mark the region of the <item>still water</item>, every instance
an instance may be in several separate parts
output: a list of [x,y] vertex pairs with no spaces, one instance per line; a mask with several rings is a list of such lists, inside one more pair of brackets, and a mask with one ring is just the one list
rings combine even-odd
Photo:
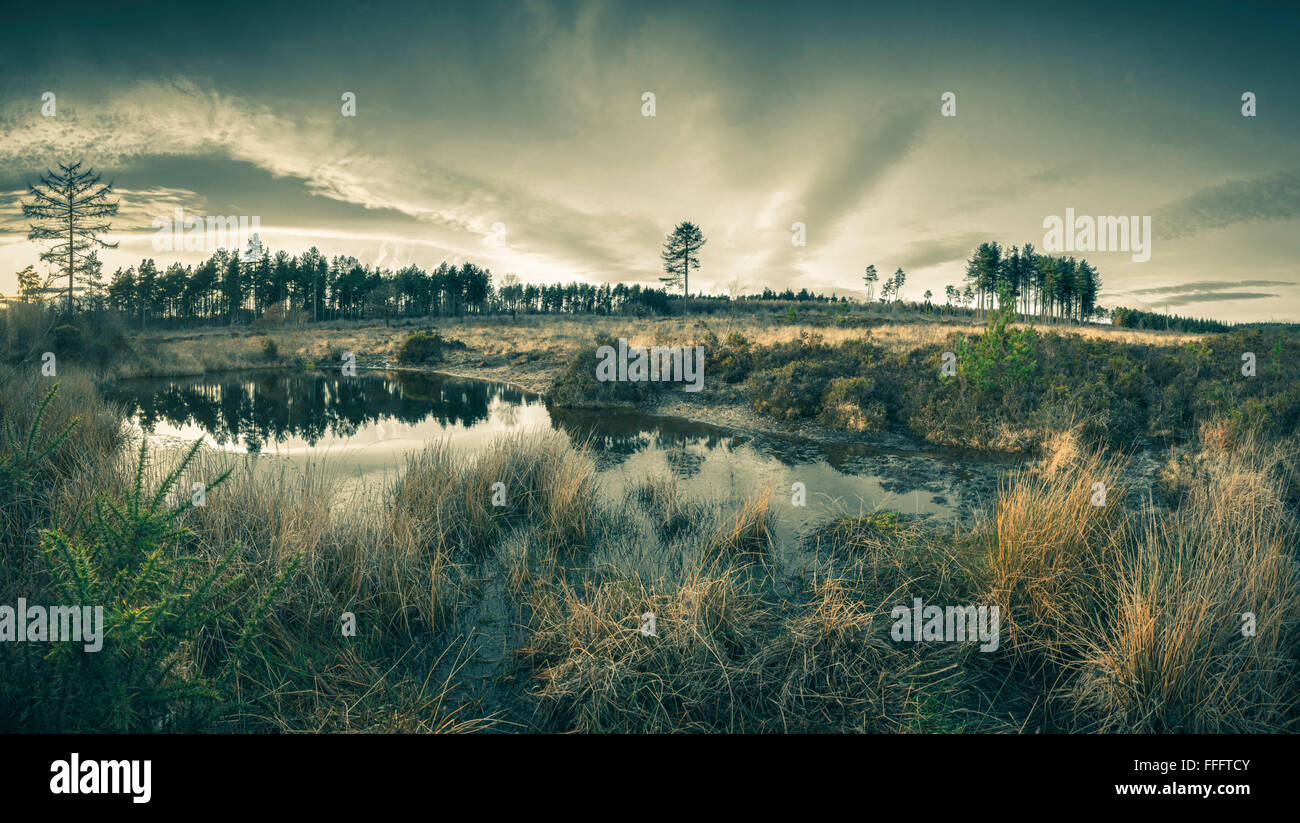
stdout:
[[[554,428],[593,448],[605,494],[616,500],[646,476],[669,474],[689,497],[712,501],[743,497],[770,482],[774,485],[773,500],[785,528],[800,533],[835,516],[886,509],[937,521],[963,520],[994,491],[998,475],[1014,467],[1012,462],[887,439],[825,445],[800,438],[735,432],[713,426],[631,412],[580,412],[547,407],[542,397],[501,384],[429,374],[365,372],[353,378],[318,373],[260,371],[193,378],[125,380],[106,390],[108,398],[126,407],[130,424],[158,443],[191,443],[201,437],[210,447],[289,461],[297,465],[324,464],[351,484],[373,484],[377,488],[401,470],[406,456],[437,440],[448,440],[456,448],[478,450],[500,434]],[[807,506],[792,506],[792,483],[806,487]]]

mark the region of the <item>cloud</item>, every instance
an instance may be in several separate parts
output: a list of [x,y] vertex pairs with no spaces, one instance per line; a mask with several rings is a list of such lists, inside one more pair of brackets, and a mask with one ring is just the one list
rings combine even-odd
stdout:
[[1248,280],[1232,281],[1204,280],[1175,285],[1159,286],[1128,290],[1121,293],[1136,297],[1146,306],[1169,307],[1199,303],[1241,300],[1252,300],[1279,297],[1274,292],[1240,291],[1244,288],[1281,288],[1295,287],[1300,283],[1277,280]]
[[920,106],[895,104],[882,107],[874,128],[865,126],[836,152],[830,152],[801,198],[807,208],[805,222],[824,231],[838,224],[890,170],[903,161],[915,145],[926,117],[926,111]]
[[1300,285],[1294,282],[1284,281],[1258,280],[1243,280],[1239,281],[1197,281],[1180,285],[1165,286],[1131,290],[1126,293],[1136,295],[1152,295],[1186,293],[1191,294],[1210,294],[1233,288],[1250,287],[1283,287]]
[[905,270],[921,269],[956,260],[965,260],[981,242],[987,240],[987,235],[976,233],[968,233],[961,235],[945,238],[927,240],[911,244],[905,248],[897,257],[897,265]]
[[1016,200],[1047,186],[1079,182],[1084,176],[1079,169],[1062,166],[1053,166],[1015,180],[1002,180],[998,179],[981,181],[973,194],[947,203],[943,206],[945,215],[968,214]]
[[1167,239],[1193,236],[1201,232],[1244,222],[1263,220],[1286,220],[1300,217],[1300,171],[1285,171],[1266,176],[1203,188],[1190,195],[1158,209],[1153,216],[1153,230],[1158,238]]
[[[100,108],[78,110],[62,109],[58,118],[0,118],[0,164],[42,171],[52,158],[75,157],[98,169],[113,168],[135,159],[153,156],[223,157],[254,165],[279,178],[298,178],[309,193],[373,209],[389,209],[411,216],[430,227],[440,243],[464,254],[492,256],[484,243],[497,222],[507,225],[507,249],[490,250],[499,257],[540,258],[551,266],[566,265],[573,274],[636,271],[628,248],[661,241],[662,230],[648,221],[615,213],[589,213],[533,194],[521,186],[412,159],[399,152],[364,151],[339,122],[342,118],[295,118],[233,96],[206,90],[185,78],[164,83],[144,82],[108,97]],[[175,201],[158,191],[155,203],[169,205]]]
[[1244,292],[1218,292],[1216,293],[1199,293],[1174,295],[1155,301],[1149,301],[1147,305],[1170,306],[1177,306],[1198,303],[1261,299],[1280,297],[1274,293]]
[[[889,102],[879,108],[877,114],[837,147],[823,151],[823,160],[797,200],[800,206],[799,219],[806,224],[809,236],[820,236],[820,243],[828,243],[836,236],[844,219],[881,183],[888,173],[905,160],[917,144],[927,115],[927,110],[915,103]],[[768,256],[765,266],[771,273],[782,274],[794,266],[799,250],[786,241]]]

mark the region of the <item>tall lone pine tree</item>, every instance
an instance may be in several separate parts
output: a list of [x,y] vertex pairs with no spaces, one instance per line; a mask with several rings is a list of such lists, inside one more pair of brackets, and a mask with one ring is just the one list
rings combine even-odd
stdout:
[[41,176],[39,186],[29,184],[29,192],[35,202],[22,204],[24,215],[38,221],[31,224],[28,240],[55,241],[39,258],[58,267],[68,278],[68,311],[72,312],[76,277],[93,277],[99,267],[96,256],[97,248],[116,248],[117,244],[100,240],[97,234],[109,231],[110,223],[99,219],[116,215],[119,205],[118,201],[110,199],[112,184],[101,184],[99,175],[91,169],[81,171],[82,161],[69,165],[59,163],[60,173],[48,172]]
[[681,283],[685,297],[689,298],[689,269],[693,264],[698,270],[699,260],[695,255],[707,241],[699,227],[684,220],[667,237],[662,255],[664,270],[669,276],[659,278],[667,287],[674,287]]

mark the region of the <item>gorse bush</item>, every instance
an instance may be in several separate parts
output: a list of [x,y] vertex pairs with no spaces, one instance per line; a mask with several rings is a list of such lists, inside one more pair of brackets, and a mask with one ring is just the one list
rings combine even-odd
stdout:
[[442,337],[439,332],[420,331],[409,335],[398,348],[396,360],[400,363],[414,365],[439,363],[443,361],[448,350],[463,350],[467,348],[462,341]]
[[561,407],[581,408],[635,407],[655,402],[670,384],[647,380],[634,381],[628,380],[599,381],[596,376],[598,362],[597,351],[602,346],[617,347],[617,340],[607,335],[597,335],[595,344],[581,349],[572,356],[564,373],[556,382],[549,395],[549,401]]
[[884,387],[870,376],[882,370],[885,360],[881,350],[864,340],[851,340],[836,347],[826,344],[820,335],[804,333],[797,340],[772,346],[752,355],[754,366],[748,384],[754,408],[778,419],[792,422],[816,419],[825,425],[856,431],[879,431],[885,427],[887,415]]
[[[195,535],[178,522],[194,503],[190,497],[168,501],[199,446],[198,441],[152,491],[145,488],[148,447],[142,441],[133,484],[121,497],[102,495],[77,517],[76,529],[42,529],[38,546],[48,566],[47,596],[56,603],[103,608],[102,649],[89,653],[76,643],[55,643],[47,650],[24,650],[43,659],[29,662],[35,676],[27,683],[33,723],[52,720],[59,731],[174,731],[207,729],[231,697],[233,677],[250,653],[269,604],[283,586],[292,566],[258,598],[251,597],[244,576],[228,573],[235,546],[214,564],[184,552]],[[209,492],[222,484],[225,473],[206,485]]]

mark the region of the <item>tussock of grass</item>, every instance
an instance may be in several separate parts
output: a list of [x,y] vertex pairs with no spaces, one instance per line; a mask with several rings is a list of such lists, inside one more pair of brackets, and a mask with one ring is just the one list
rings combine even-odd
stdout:
[[[1228,453],[1207,447],[1194,461],[1196,466],[1178,471],[1184,497],[1174,511],[1126,510],[1111,505],[1119,467],[1115,462],[1078,450],[1067,440],[1037,473],[1025,475],[999,497],[995,520],[988,535],[988,595],[1002,607],[1007,649],[1046,678],[1049,701],[1057,704],[1068,727],[1081,730],[1166,732],[1173,731],[1218,732],[1277,731],[1295,726],[1297,630],[1300,626],[1300,568],[1296,563],[1297,527],[1294,512],[1285,507],[1282,484],[1290,476],[1292,452],[1247,441]],[[1098,509],[1087,504],[1089,485],[1096,480],[1107,483],[1107,505]],[[1256,635],[1243,637],[1244,612],[1256,614]]]
[[[796,603],[770,601],[760,593],[743,567],[702,567],[680,585],[663,585],[634,576],[540,593],[535,597],[529,642],[523,653],[534,672],[535,723],[543,729],[591,732],[893,732],[913,729],[952,730],[968,721],[945,716],[937,727],[922,707],[952,708],[970,700],[969,685],[961,681],[960,662],[970,654],[970,647],[951,644],[899,645],[889,640],[891,598],[863,589],[855,578],[835,578],[812,582]],[[641,634],[644,613],[654,613],[656,636]]]
[[667,472],[648,476],[628,492],[629,499],[639,501],[651,518],[654,526],[662,538],[669,539],[689,529],[707,517],[707,506],[692,500],[682,493],[680,481]]
[[[586,545],[599,515],[595,464],[586,448],[571,446],[564,434],[551,431],[519,433],[496,439],[487,449],[468,455],[456,452],[444,443],[436,443],[408,461],[406,469],[392,493],[394,511],[412,522],[423,538],[440,551],[460,549],[474,553],[484,552],[510,526],[528,522],[548,545],[567,548]],[[494,505],[493,497],[504,493],[504,505]],[[505,489],[493,488],[500,482]]]
[[770,508],[773,484],[769,482],[725,516],[717,529],[708,535],[704,543],[705,558],[728,561],[748,557],[762,559],[771,547],[772,538],[771,531],[773,513]]
[[[1300,624],[1300,566],[1296,560],[1297,526],[1294,514],[1283,506],[1278,471],[1292,457],[1283,450],[1247,442],[1230,452],[1209,456],[1190,479],[1184,501],[1170,517],[1138,517],[1120,534],[1122,560],[1107,575],[1107,600],[1113,604],[1113,618],[1089,638],[1073,694],[1079,706],[1097,728],[1106,731],[1260,732],[1294,727],[1297,700],[1296,637]],[[1243,636],[1244,613],[1255,615],[1255,635]]]
[[[1100,604],[1098,586],[1114,559],[1112,537],[1122,520],[1123,495],[1121,465],[1115,460],[1082,451],[1073,437],[1063,437],[1040,467],[1023,471],[1005,482],[999,493],[986,537],[988,544],[987,572],[990,601],[1001,609],[1005,647],[1010,651],[1059,662],[1076,653],[1082,639],[1076,635],[1092,621]],[[1105,487],[1105,505],[1092,505],[1098,482]]]

